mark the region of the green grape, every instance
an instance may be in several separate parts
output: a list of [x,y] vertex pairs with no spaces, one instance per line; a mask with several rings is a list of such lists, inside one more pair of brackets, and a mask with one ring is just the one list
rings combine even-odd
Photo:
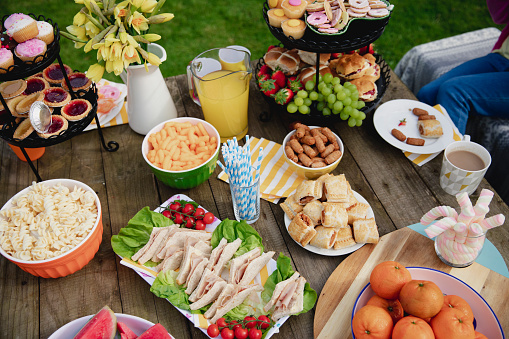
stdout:
[[309,97],[310,99],[315,101],[316,99],[317,101],[319,94],[315,91],[313,91],[309,93]]
[[314,81],[307,81],[305,85],[305,89],[308,91],[312,91],[314,89],[315,85]]
[[298,106],[293,102],[292,102],[287,105],[287,110],[289,113],[293,113],[297,112],[298,108]]
[[323,81],[326,83],[331,83],[333,79],[333,75],[330,73],[326,73],[323,77]]
[[348,124],[351,128],[352,127],[356,126],[356,119],[352,118],[351,116],[348,120]]
[[325,97],[329,96],[332,92],[332,90],[330,88],[326,87],[324,88],[323,88],[321,92],[324,96]]
[[343,106],[344,107],[342,102],[340,101],[336,101],[333,108],[339,112],[340,112],[343,110]]
[[340,83],[340,78],[338,77],[334,77],[332,80],[332,84],[335,85],[341,84]]
[[353,108],[350,106],[345,106],[343,110],[343,112],[344,112],[349,115],[353,112]]
[[328,116],[331,115],[331,110],[327,107],[325,107],[322,112],[322,113],[324,116]]
[[365,102],[363,101],[358,101],[357,105],[358,107],[356,108],[360,109],[364,107],[365,107]]
[[346,92],[345,94],[344,90],[342,91],[337,93],[337,99],[342,101],[343,100],[347,97]]
[[357,89],[356,88],[351,91],[351,95],[352,99],[355,97],[357,99],[359,95],[359,93]]
[[331,93],[331,94],[328,95],[327,100],[329,103],[333,104],[335,103],[337,99],[336,100],[336,95]]
[[320,101],[324,101],[325,99],[323,94],[322,93],[318,93],[318,97],[317,100]]
[[352,102],[352,101],[350,97],[347,97],[343,100],[342,101],[345,107],[346,106],[350,106]]
[[366,114],[364,112],[360,111],[359,110],[360,115],[359,118],[356,119],[360,120],[364,120],[366,118]]
[[304,99],[300,97],[295,97],[294,102],[297,106],[302,106],[304,103]]
[[342,91],[343,90],[343,86],[339,85],[341,84],[337,84],[335,85],[334,86],[334,92],[337,93]]
[[344,83],[343,86],[349,89],[352,89],[357,87],[351,83],[347,81],[347,82]]
[[349,118],[349,114],[343,111],[340,113],[340,118],[343,120],[347,120]]
[[362,120],[358,120],[357,118],[356,122],[356,126],[360,127],[362,125],[363,121]]
[[312,104],[312,100],[309,98],[305,98],[304,101],[304,105],[309,106]]
[[318,85],[317,89],[321,92],[323,89],[324,88],[326,87],[326,84],[322,82],[321,81]]
[[357,109],[353,109],[352,113],[350,115],[352,118],[357,119],[360,117],[360,113]]
[[310,112],[310,108],[308,106],[304,105],[301,106],[300,105],[298,109],[300,113],[304,114],[308,114]]
[[357,109],[358,108],[357,106],[358,102],[357,100],[353,100],[352,98],[352,103],[350,105],[353,109]]
[[334,109],[331,109],[332,114],[337,115],[341,112],[337,110],[333,108]]
[[333,108],[333,103],[327,102],[327,107],[332,110]]
[[317,110],[319,111],[323,111],[323,110],[325,106],[325,102],[321,101],[319,102],[318,102],[317,106]]
[[343,91],[347,97],[350,97],[351,93],[351,90],[346,87],[344,87]]
[[303,98],[303,99],[308,97],[308,92],[304,90],[300,90],[297,92],[297,96],[301,98]]
[[318,74],[318,80],[315,78],[317,78],[316,73],[314,76],[313,74],[312,81],[314,81],[316,84],[316,82],[320,83],[324,80],[323,79],[321,74]]

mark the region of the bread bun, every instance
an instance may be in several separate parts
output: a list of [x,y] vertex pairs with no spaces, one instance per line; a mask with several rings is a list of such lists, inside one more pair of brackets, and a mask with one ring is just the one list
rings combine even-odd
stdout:
[[[317,58],[316,53],[300,50],[298,50],[299,55],[302,61],[310,65],[316,65]],[[328,65],[331,54],[329,53],[321,53],[320,56],[320,64]]]
[[264,62],[274,71],[277,67],[287,75],[292,75],[296,74],[299,69],[300,58],[296,49],[288,50],[286,48],[278,47],[274,47],[264,55]]
[[359,78],[363,76],[367,71],[371,65],[370,65],[369,61],[359,54],[354,52],[353,54],[346,54],[339,58],[336,65],[336,71],[339,75],[341,77],[346,80],[351,80]]
[[356,79],[350,81],[351,84],[355,85],[359,93],[359,100],[361,100],[367,102],[373,101],[377,96],[377,87],[375,83],[370,78],[372,77],[364,76],[363,77]]
[[[316,73],[316,67],[312,66],[313,67],[308,67],[303,69],[300,73],[298,77],[298,78],[304,86],[309,80],[313,80],[313,78]],[[326,74],[331,72],[330,68],[326,65],[320,65],[319,71],[320,75],[324,76]]]

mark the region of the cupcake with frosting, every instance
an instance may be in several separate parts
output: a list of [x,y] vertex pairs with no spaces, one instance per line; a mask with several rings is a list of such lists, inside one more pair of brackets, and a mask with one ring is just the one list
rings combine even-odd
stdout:
[[6,73],[9,67],[14,64],[13,55],[11,51],[6,48],[0,48],[0,74]]
[[[15,53],[17,57],[23,61],[33,61],[39,56],[44,55],[47,49],[46,43],[41,40],[34,38],[22,43],[18,44],[15,49]],[[36,60],[39,61],[41,60]]]
[[37,22],[31,17],[27,15],[21,13],[17,13],[8,17],[5,22],[4,25],[6,29],[6,33],[16,41],[16,42],[21,43],[34,38],[38,35],[38,31]]
[[53,26],[49,23],[44,21],[37,21],[38,33],[39,34],[35,37],[38,39],[43,41],[48,45],[52,43],[54,39],[54,30]]

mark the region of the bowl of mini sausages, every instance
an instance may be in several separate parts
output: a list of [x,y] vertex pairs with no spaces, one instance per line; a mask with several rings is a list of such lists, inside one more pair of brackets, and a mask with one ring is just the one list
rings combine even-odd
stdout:
[[310,180],[316,179],[322,175],[332,172],[338,165],[343,156],[344,150],[344,145],[338,135],[331,131],[328,127],[308,126],[301,123],[297,123],[293,125],[294,129],[286,136],[283,142],[285,160],[291,168],[300,176]]

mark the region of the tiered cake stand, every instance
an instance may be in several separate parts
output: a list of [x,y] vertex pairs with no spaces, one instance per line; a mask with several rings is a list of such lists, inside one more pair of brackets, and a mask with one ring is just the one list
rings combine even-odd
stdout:
[[[382,34],[390,18],[390,10],[388,16],[384,18],[371,20],[354,19],[349,23],[345,32],[341,34],[330,35],[326,34],[320,34],[307,27],[305,34],[301,39],[295,39],[284,34],[281,28],[270,26],[267,13],[270,8],[266,2],[264,2],[263,11],[263,15],[267,25],[274,37],[280,41],[285,48],[291,49],[295,48],[306,51],[317,53],[316,69],[319,70],[320,53],[342,53],[351,51],[365,47],[377,40]],[[292,120],[298,119],[307,124],[325,123],[329,122],[333,119],[339,118],[339,115],[323,116],[321,112],[316,109],[316,102],[313,103],[310,114],[305,114],[295,113],[291,114],[286,111],[286,106],[279,105],[271,98],[264,96],[270,107],[271,111],[282,113],[290,116]],[[377,98],[371,102],[366,102],[366,105],[360,110],[367,114],[373,110],[378,104],[382,98],[390,82],[390,68],[381,55],[375,54],[377,64],[380,66],[381,77],[376,81],[378,92]],[[264,63],[262,57],[256,66],[256,75],[260,68]],[[260,117],[262,121],[271,119],[262,113]]]
[[[0,128],[0,137],[10,144],[19,147],[38,181],[42,181],[36,168],[24,148],[34,148],[50,146],[60,143],[69,139],[82,132],[91,122],[95,118],[98,133],[105,151],[113,152],[118,150],[119,144],[115,141],[109,141],[106,145],[97,114],[97,89],[94,83],[88,90],[83,90],[73,91],[66,73],[67,72],[63,72],[64,77],[71,94],[72,99],[81,98],[88,100],[92,104],[92,109],[87,117],[79,121],[73,122],[69,121],[68,129],[46,139],[40,137],[35,133],[22,140],[14,138],[13,134],[18,124],[15,117],[11,113],[3,96],[0,93],[0,100],[9,117],[9,121]],[[51,20],[41,16],[36,17],[33,13],[28,14],[38,21],[45,21],[51,24],[54,28],[54,41],[48,45],[46,53],[32,61],[24,62],[15,57],[15,64],[6,69],[1,69],[7,73],[0,74],[0,82],[26,78],[42,71],[57,59],[61,69],[64,69],[64,65],[60,57],[60,44],[59,46],[60,35],[58,25]],[[3,23],[9,15],[6,15],[2,18],[1,25],[3,31]],[[60,114],[60,108],[56,108],[52,114]]]

